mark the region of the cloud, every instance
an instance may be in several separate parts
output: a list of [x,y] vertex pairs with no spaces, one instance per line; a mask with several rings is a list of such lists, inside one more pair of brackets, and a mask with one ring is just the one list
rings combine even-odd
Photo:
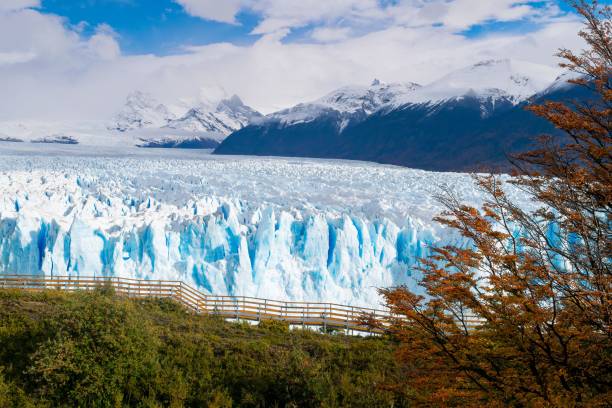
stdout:
[[[67,114],[74,109],[76,114],[84,113],[79,107],[91,95],[83,94],[82,89],[75,89],[75,79],[87,75],[103,63],[110,63],[121,56],[120,48],[112,31],[109,26],[98,26],[91,37],[84,39],[76,29],[71,29],[62,18],[52,15],[47,15],[31,8],[23,8],[0,12],[0,88],[4,90],[0,100],[0,109],[5,109],[2,115],[7,118],[44,115],[47,111],[51,115],[62,113]],[[104,77],[96,78],[100,87],[104,81]]]
[[186,12],[193,16],[215,21],[236,24],[236,16],[241,11],[249,11],[262,17],[260,24],[254,29],[253,34],[265,34],[289,28],[299,27],[316,22],[334,20],[340,18],[344,19],[365,18],[371,19],[376,14],[380,14],[380,6],[377,0],[336,0],[332,1],[326,0],[173,0],[183,6]]
[[241,11],[247,11],[259,16],[261,20],[252,33],[261,35],[313,25],[323,26],[314,30],[312,34],[323,35],[330,33],[323,30],[338,30],[338,26],[362,28],[354,32],[362,32],[364,28],[378,29],[384,25],[403,24],[413,26],[439,24],[454,30],[459,30],[488,21],[514,21],[524,19],[541,17],[552,10],[559,12],[553,0],[401,0],[394,1],[372,0],[220,0],[174,0],[184,7],[189,14],[206,19],[236,24],[236,16]]
[[95,58],[98,58],[104,60],[112,60],[118,58],[121,53],[119,45],[117,41],[118,36],[110,25],[102,24],[95,28],[95,33],[87,42],[87,47]]
[[551,11],[555,11],[558,15],[558,9],[552,1],[531,0],[524,1],[510,0],[492,0],[488,1],[476,0],[455,0],[451,1],[439,0],[426,1],[422,0],[413,0],[401,2],[391,7],[397,22],[413,25],[428,24],[440,24],[451,30],[462,30],[474,25],[490,21],[504,22],[541,17],[547,13],[552,17]]
[[4,65],[8,65],[24,63],[30,61],[35,58],[36,58],[36,54],[31,52],[2,52],[0,55],[0,66]]
[[381,5],[377,0],[336,0],[332,1],[316,0],[255,0],[244,6],[262,16],[262,20],[253,31],[254,34],[266,34],[282,29],[302,27],[311,24],[331,24],[341,21],[345,24],[352,25],[369,24],[386,18],[385,11],[386,6]]
[[27,8],[36,7],[40,7],[40,0],[2,0],[0,3],[0,12],[7,11],[19,10]]
[[351,29],[347,27],[338,28],[322,27],[314,29],[311,35],[311,38],[317,41],[322,42],[334,42],[342,40],[349,38],[351,33]]
[[[180,99],[215,99],[220,87],[229,94],[239,94],[245,102],[265,112],[271,111],[316,98],[340,86],[354,84],[369,84],[375,77],[388,82],[430,82],[453,70],[490,58],[514,58],[552,66],[558,62],[553,55],[560,46],[577,49],[583,45],[576,34],[581,24],[570,18],[548,18],[538,23],[540,28],[530,33],[501,33],[469,39],[448,27],[463,27],[468,19],[489,19],[493,12],[500,19],[504,10],[481,9],[476,17],[464,16],[447,7],[447,2],[437,2],[437,7],[413,7],[402,14],[414,13],[410,24],[398,20],[399,13],[380,17],[381,8],[366,0],[358,5],[340,0],[320,10],[298,16],[289,8],[274,10],[278,23],[268,23],[272,32],[258,38],[253,44],[241,46],[228,43],[220,43],[197,47],[185,47],[182,54],[166,56],[142,55],[122,55],[115,32],[108,26],[98,26],[88,38],[78,26],[69,26],[62,18],[27,9],[0,13],[0,105],[0,120],[37,118],[43,120],[88,119],[107,119],[120,108],[127,94],[134,90],[148,91],[164,102],[174,102]],[[307,29],[311,40],[284,42],[287,21],[296,18],[291,24],[305,24],[321,16],[335,21]],[[344,26],[333,18],[347,7],[352,10],[345,15],[354,22],[371,15],[369,22],[392,18],[398,21],[360,33],[354,24]],[[515,18],[525,10],[509,13],[505,18]],[[447,26],[432,25],[432,21],[444,21]],[[408,7],[406,2],[392,7]],[[261,21],[273,21],[271,15]]]
[[244,1],[238,0],[175,0],[175,2],[183,6],[190,15],[209,20],[233,24],[236,23],[235,17],[236,15],[244,5]]

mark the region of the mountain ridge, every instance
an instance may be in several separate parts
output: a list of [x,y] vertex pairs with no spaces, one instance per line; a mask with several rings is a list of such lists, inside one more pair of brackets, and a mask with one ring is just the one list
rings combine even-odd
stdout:
[[325,114],[306,122],[281,122],[277,112],[232,134],[215,150],[215,154],[241,154],[291,156],[364,160],[431,170],[450,171],[465,171],[482,170],[483,166],[496,167],[503,166],[506,161],[506,154],[529,147],[533,137],[546,133],[557,134],[556,130],[545,121],[524,109],[527,105],[551,99],[587,97],[570,84],[565,84],[566,77],[555,78],[555,70],[533,64],[510,60],[491,60],[478,63],[451,73],[432,83],[397,93],[370,113],[350,122],[344,128],[338,128],[337,123],[341,115]]
[[[240,98],[236,95],[211,103],[199,103],[189,108],[182,114],[176,114],[166,105],[157,101],[152,95],[139,91],[134,91],[127,96],[125,105],[117,114],[111,123],[107,125],[107,130],[122,132],[130,132],[135,130],[152,129],[166,130],[170,133],[175,130],[193,133],[192,137],[186,136],[167,135],[162,138],[166,140],[178,139],[174,141],[179,143],[187,141],[208,140],[206,148],[215,146],[231,133],[244,127],[254,120],[262,116],[259,112],[244,104]],[[156,143],[161,139],[157,137],[151,143]],[[147,144],[148,138],[141,139]]]

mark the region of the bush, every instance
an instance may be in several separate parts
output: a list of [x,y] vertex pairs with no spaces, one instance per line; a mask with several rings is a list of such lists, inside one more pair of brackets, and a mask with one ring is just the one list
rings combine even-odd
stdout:
[[259,326],[227,322],[217,317],[194,316],[172,301],[163,300],[127,300],[107,291],[77,293],[0,291],[0,406],[78,406],[99,407],[122,406],[216,407],[247,406],[259,407],[270,406],[404,406],[403,392],[390,391],[378,386],[391,379],[399,380],[402,374],[393,357],[395,346],[389,339],[322,335],[310,330],[289,330],[288,325],[277,321],[262,321]]
[[285,322],[276,320],[263,320],[259,322],[259,329],[266,330],[271,332],[280,333],[289,333],[289,324]]

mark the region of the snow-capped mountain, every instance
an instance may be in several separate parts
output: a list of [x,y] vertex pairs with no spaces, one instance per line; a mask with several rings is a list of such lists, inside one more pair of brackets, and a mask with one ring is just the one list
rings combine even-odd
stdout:
[[419,84],[411,83],[399,84],[401,83],[386,84],[375,79],[369,87],[348,86],[336,90],[313,102],[299,104],[294,107],[277,112],[267,116],[266,120],[279,122],[287,126],[311,122],[323,116],[333,116],[338,125],[340,131],[344,130],[349,123],[361,120],[378,110],[382,106],[419,88]]
[[212,149],[231,133],[262,117],[260,113],[244,104],[237,95],[214,102],[179,101],[173,104],[162,103],[150,94],[139,91],[129,93],[123,106],[112,120],[56,121],[12,121],[0,122],[0,143],[21,142],[65,144],[78,144],[90,146],[125,146],[206,149]]
[[[425,86],[389,87],[388,92],[376,92],[382,87],[380,83],[373,84],[374,90],[350,91],[355,88],[342,88],[314,103],[301,105],[269,115],[262,121],[246,127],[228,137],[214,152],[220,154],[267,155],[336,158],[374,161],[430,170],[482,170],[482,166],[507,164],[506,153],[526,149],[534,137],[544,133],[556,134],[556,130],[545,121],[524,109],[527,104],[553,99],[584,97],[574,86],[565,83],[567,78],[561,77],[551,86],[559,70],[545,66],[513,60],[492,60],[478,63],[451,73]],[[343,121],[346,112],[358,112],[346,126]]]
[[585,79],[584,75],[570,71],[566,71],[557,77],[554,82],[547,87],[542,91],[533,96],[538,97],[542,95],[546,95],[561,92],[570,90],[576,86],[571,81],[581,79]]
[[175,115],[171,113],[167,106],[158,102],[152,95],[138,91],[135,91],[128,95],[126,102],[121,111],[117,114],[112,123],[108,125],[108,130],[116,130],[122,132],[138,129],[147,128],[157,128],[165,126],[170,121],[175,119]]
[[230,98],[222,100],[216,104],[212,105],[208,104],[201,104],[188,110],[184,115],[179,118],[168,121],[164,127],[172,129],[179,129],[192,132],[200,132],[209,134],[213,138],[221,140],[233,132],[242,128],[257,119],[263,116],[260,113],[245,105],[239,97],[235,95]]
[[[244,104],[239,97],[235,95],[230,98],[221,100],[215,103],[199,103],[195,106],[187,109],[176,106],[168,106],[159,102],[151,95],[136,90],[128,96],[125,105],[108,127],[108,129],[122,132],[147,129],[164,130],[171,133],[176,130],[181,131],[181,140],[185,139],[185,134],[191,134],[198,139],[204,138],[219,142],[233,132],[245,126],[263,115]],[[172,138],[172,134],[166,134],[165,139]]]
[[515,105],[526,100],[533,95],[545,89],[558,74],[558,70],[550,67],[522,61],[507,59],[482,61],[470,66],[453,72],[411,93],[400,95],[392,101],[392,106],[420,103],[429,103],[433,104],[465,97],[470,97],[486,101],[491,99],[510,102]]
[[412,82],[387,84],[375,79],[369,87],[357,86],[348,86],[337,89],[317,100],[307,103],[301,103],[293,107],[276,112],[266,116],[263,122],[279,122],[285,126],[291,126],[315,121],[323,117],[334,116],[340,123],[340,131],[344,130],[349,121],[360,121],[381,110],[388,111],[412,104],[427,104],[434,106],[447,102],[471,98],[494,105],[508,103],[514,106],[547,87],[559,71],[546,66],[515,60],[505,59],[483,61],[451,73],[425,86],[421,86]]

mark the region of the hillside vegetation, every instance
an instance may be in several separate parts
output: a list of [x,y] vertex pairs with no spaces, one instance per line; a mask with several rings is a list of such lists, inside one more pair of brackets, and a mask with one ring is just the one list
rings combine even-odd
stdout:
[[220,407],[241,406],[263,407],[276,406],[352,406],[407,406],[397,390],[386,390],[381,384],[398,383],[403,374],[394,358],[395,345],[388,339],[319,334],[310,330],[290,330],[280,322],[264,321],[258,326],[224,321],[220,318],[192,315],[179,305],[167,300],[131,300],[113,295],[112,290],[101,289],[93,292],[66,293],[55,291],[40,292],[0,291],[0,407],[59,406],[117,407],[122,406]]

